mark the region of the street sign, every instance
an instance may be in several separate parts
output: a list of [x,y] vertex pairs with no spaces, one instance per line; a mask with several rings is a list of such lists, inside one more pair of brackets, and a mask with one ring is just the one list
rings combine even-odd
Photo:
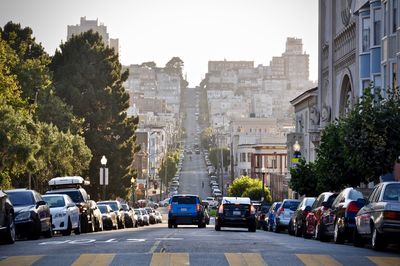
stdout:
[[109,183],[109,175],[108,168],[105,168],[105,185],[108,185]]
[[[100,168],[100,185],[107,185],[109,184],[108,180],[109,182],[108,168]],[[105,176],[104,174],[105,172]]]
[[104,174],[103,168],[100,168],[100,176],[99,174],[100,178],[100,183],[99,181],[100,185],[102,185],[104,184],[103,180],[104,182],[103,172]]

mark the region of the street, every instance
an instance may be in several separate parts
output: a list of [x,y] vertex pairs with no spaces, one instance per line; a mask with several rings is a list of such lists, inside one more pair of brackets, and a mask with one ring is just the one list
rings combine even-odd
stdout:
[[259,230],[255,233],[250,233],[245,230],[224,229],[220,232],[216,232],[211,224],[203,230],[193,226],[180,226],[176,229],[168,229],[165,222],[161,224],[137,229],[125,229],[118,231],[108,231],[89,234],[73,235],[69,237],[57,236],[52,239],[42,239],[35,241],[17,241],[14,245],[0,246],[0,266],[7,265],[128,265],[262,265],[328,265],[400,265],[400,260],[398,249],[390,249],[386,252],[375,252],[368,248],[356,248],[348,244],[340,245],[293,237],[285,233],[278,234]]

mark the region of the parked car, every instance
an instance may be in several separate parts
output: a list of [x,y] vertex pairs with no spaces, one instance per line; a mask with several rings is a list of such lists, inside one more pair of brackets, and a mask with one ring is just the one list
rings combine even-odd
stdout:
[[95,231],[95,223],[93,214],[90,205],[89,200],[89,196],[86,191],[82,186],[88,184],[88,181],[85,181],[82,177],[78,176],[68,176],[64,177],[60,177],[52,178],[48,183],[51,189],[44,194],[65,194],[69,196],[80,210],[81,226],[81,232],[84,233],[91,232]]
[[299,200],[291,199],[284,199],[282,203],[275,216],[275,221],[273,225],[273,231],[278,234],[281,230],[288,229],[288,231],[294,230],[293,229],[289,227],[291,218],[298,206],[300,202]]
[[292,224],[293,232],[291,233],[297,236],[303,236],[305,231],[305,222],[307,214],[311,211],[311,207],[315,201],[316,197],[304,197],[302,201],[300,203],[298,207],[292,216],[290,223]]
[[257,209],[256,217],[257,221],[257,229],[261,229],[264,228],[265,219],[268,212],[272,205],[267,203],[261,203]]
[[42,197],[47,204],[50,208],[52,219],[52,227],[53,231],[58,231],[65,236],[70,235],[73,229],[75,234],[80,234],[81,230],[80,218],[79,209],[68,195],[62,194],[53,194],[51,195],[43,195]]
[[218,205],[218,201],[213,197],[207,197],[204,201],[203,199],[203,203],[206,202],[207,202],[209,207],[212,208],[216,208]]
[[352,187],[343,189],[333,202],[331,207],[324,212],[322,216],[321,223],[321,227],[325,229],[324,231],[327,239],[333,238],[334,242],[338,244],[342,244],[346,240],[352,241],[354,232],[355,224],[355,218],[357,213],[360,209],[362,207],[358,201],[364,201],[364,197],[362,193]]
[[124,211],[124,216],[125,214],[124,220],[125,218],[125,224],[127,228],[137,227],[137,221],[135,217],[135,212],[126,204],[121,204]]
[[137,222],[139,226],[144,226],[144,223],[143,216],[140,210],[138,209],[134,209],[135,214],[137,217]]
[[150,224],[154,224],[157,223],[154,209],[150,207],[145,207],[145,209],[147,212],[149,216],[149,222]]
[[52,237],[52,220],[49,206],[48,206],[39,193],[34,190],[23,189],[5,190],[14,208],[15,216],[16,234],[21,237],[26,236],[30,239],[38,239],[42,234],[47,238]]
[[165,207],[166,207],[170,204],[169,203],[170,198],[167,198],[159,202],[159,205]]
[[221,204],[218,209],[215,222],[215,230],[220,231],[222,227],[247,228],[249,232],[256,232],[256,210],[251,203],[250,198],[246,197],[223,197]]
[[8,196],[4,191],[0,190],[0,242],[8,244],[12,244],[15,242],[16,236],[16,232],[14,219],[15,215],[14,208]]
[[143,224],[149,226],[150,224],[150,216],[144,208],[141,208],[139,209],[142,215],[143,219]]
[[204,210],[200,197],[196,195],[176,195],[171,198],[168,215],[168,228],[172,228],[173,226],[176,228],[180,225],[198,225],[198,228],[202,228],[206,227],[206,223],[205,219]]
[[263,229],[267,231],[272,231],[274,226],[276,213],[280,207],[282,203],[283,202],[274,202],[270,208],[266,216],[264,225]]
[[102,215],[98,207],[96,202],[92,200],[89,200],[89,204],[91,209],[92,215],[93,213],[94,223],[95,231],[103,231],[103,227]]
[[105,204],[103,205],[98,205],[98,208],[102,214],[102,216],[103,228],[107,230],[118,229],[118,225],[117,216],[110,206]]
[[160,212],[159,211],[155,211],[156,223],[162,223],[162,216]]
[[125,228],[125,215],[124,211],[120,202],[116,200],[112,201],[103,201],[97,202],[97,205],[109,205],[115,213],[117,216],[118,228],[120,229]]
[[311,207],[311,211],[307,214],[306,219],[306,229],[304,233],[304,238],[310,238],[314,236],[317,240],[325,241],[328,239],[325,233],[325,229],[321,225],[321,220],[324,212],[328,210],[331,206],[333,202],[336,198],[338,194],[330,192],[322,192],[317,198]]
[[390,243],[400,243],[400,182],[384,182],[375,186],[364,207],[362,207],[355,217],[356,224],[356,228],[354,231],[354,240],[353,242],[355,246],[363,246],[367,240],[370,240],[374,250],[380,250],[385,248]]

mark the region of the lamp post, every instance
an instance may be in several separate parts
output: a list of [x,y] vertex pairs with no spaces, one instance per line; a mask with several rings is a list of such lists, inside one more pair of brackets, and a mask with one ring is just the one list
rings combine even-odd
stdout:
[[135,183],[136,181],[134,177],[132,177],[131,180],[132,200],[132,206],[135,206],[135,196],[136,188]]
[[262,201],[265,202],[265,174],[266,172],[264,167],[263,167],[259,170],[261,170],[262,178]]
[[100,184],[103,184],[103,200],[106,200],[106,186],[108,183],[108,168],[106,168],[107,160],[107,158],[103,155],[100,161],[102,166],[100,173]]
[[300,153],[301,147],[297,140],[296,140],[294,145],[293,146],[294,153],[293,154],[292,163],[292,167],[296,167],[299,162],[299,160],[301,157],[301,151]]

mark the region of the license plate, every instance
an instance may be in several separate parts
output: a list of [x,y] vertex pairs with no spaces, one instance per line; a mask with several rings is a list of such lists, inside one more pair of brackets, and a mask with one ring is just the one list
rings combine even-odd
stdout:
[[187,210],[187,208],[181,208],[182,213],[183,212],[186,212]]
[[239,215],[240,217],[241,213],[240,211],[239,211],[233,211],[233,215]]

